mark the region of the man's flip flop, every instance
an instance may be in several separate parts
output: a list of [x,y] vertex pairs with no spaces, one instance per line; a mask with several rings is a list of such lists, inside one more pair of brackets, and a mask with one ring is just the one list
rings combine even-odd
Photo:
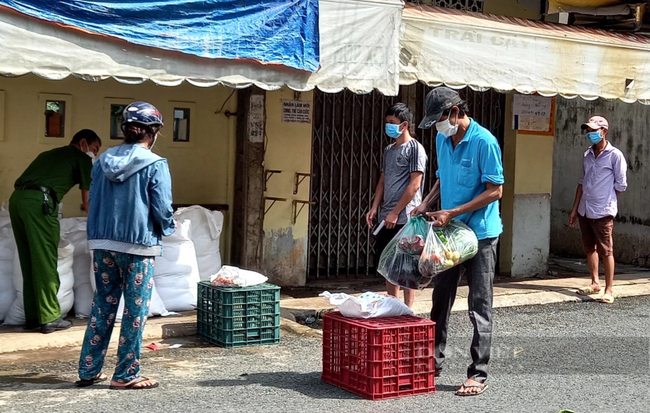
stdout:
[[81,379],[75,382],[76,386],[79,387],[85,387],[90,386],[97,383],[102,382],[107,380],[107,375],[103,373],[101,373],[96,376],[92,378],[88,379]]
[[607,304],[613,304],[615,300],[615,297],[611,294],[605,294],[600,298],[598,300],[599,302]]
[[[474,396],[482,394],[488,387],[487,383],[482,383],[476,382],[476,384],[468,384],[469,380],[464,383],[461,386],[455,393],[458,396]],[[464,389],[478,389],[474,392],[459,392]]]
[[118,385],[110,385],[108,389],[115,390],[140,390],[157,388],[159,386],[159,382],[149,378],[145,377],[141,377],[128,383]]
[[591,287],[592,286],[587,286],[585,287],[580,288],[575,292],[579,295],[585,296],[595,294],[596,294],[601,290],[596,290]]

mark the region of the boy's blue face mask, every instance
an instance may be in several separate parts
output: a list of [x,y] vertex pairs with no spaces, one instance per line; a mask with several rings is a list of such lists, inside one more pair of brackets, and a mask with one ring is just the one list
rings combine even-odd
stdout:
[[602,136],[600,135],[599,131],[595,131],[593,132],[589,132],[587,133],[587,137],[590,141],[593,144],[597,144],[602,140]]
[[400,130],[400,124],[394,124],[386,123],[385,126],[385,132],[387,136],[394,139],[398,138],[402,133]]

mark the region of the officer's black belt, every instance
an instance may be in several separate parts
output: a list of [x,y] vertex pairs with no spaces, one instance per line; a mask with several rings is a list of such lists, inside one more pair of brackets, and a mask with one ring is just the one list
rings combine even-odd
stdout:
[[55,191],[52,189],[47,187],[34,185],[17,185],[19,186],[15,186],[15,190],[34,190],[42,192],[50,196],[54,202],[54,205],[58,205],[58,198]]

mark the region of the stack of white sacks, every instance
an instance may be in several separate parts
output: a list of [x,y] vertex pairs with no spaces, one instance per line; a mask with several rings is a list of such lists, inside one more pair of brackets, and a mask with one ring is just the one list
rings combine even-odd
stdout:
[[[197,298],[197,281],[209,280],[211,275],[217,273],[221,267],[219,243],[223,225],[223,214],[218,211],[211,211],[199,206],[178,209],[174,215],[178,225],[174,234],[163,239],[163,257],[156,257],[154,276],[154,285],[149,316],[170,314],[170,312],[185,311],[196,308]],[[86,233],[86,218],[65,218],[60,220],[61,226],[61,239],[58,251],[58,269],[60,280],[60,287],[57,296],[64,315],[74,308],[75,315],[80,318],[89,317],[95,286],[91,253],[88,249]],[[4,325],[23,325],[25,321],[22,291],[23,280],[9,216],[6,211],[0,211],[0,322],[4,321]],[[123,304],[121,300],[118,319],[121,319]]]

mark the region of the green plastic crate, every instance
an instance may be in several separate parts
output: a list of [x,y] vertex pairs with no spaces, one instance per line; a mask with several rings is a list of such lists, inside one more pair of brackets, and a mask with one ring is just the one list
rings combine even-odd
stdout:
[[200,281],[198,285],[197,312],[197,336],[213,344],[226,348],[265,344],[272,344],[279,343],[280,335],[280,287],[267,283],[249,287],[219,287],[213,286],[207,281]]

